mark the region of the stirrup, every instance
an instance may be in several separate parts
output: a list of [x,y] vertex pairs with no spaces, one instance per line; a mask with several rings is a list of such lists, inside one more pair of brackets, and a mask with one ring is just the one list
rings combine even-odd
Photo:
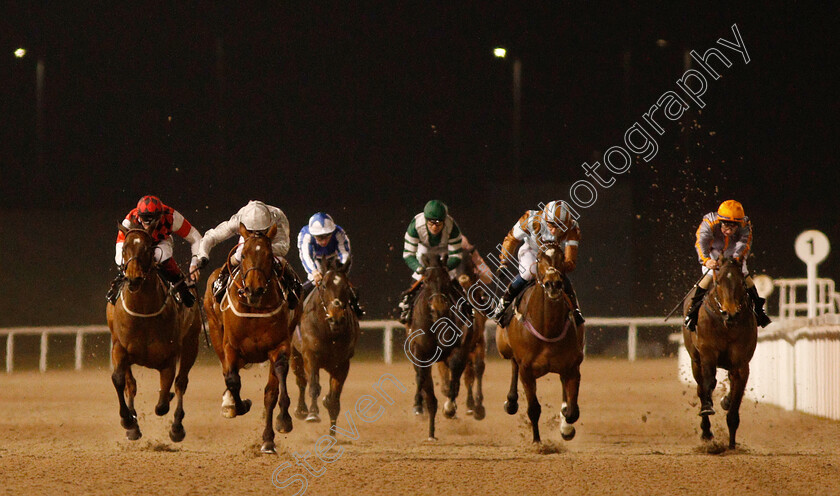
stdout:
[[692,315],[686,315],[683,325],[691,332],[696,332],[696,326],[697,322],[696,319],[692,319]]

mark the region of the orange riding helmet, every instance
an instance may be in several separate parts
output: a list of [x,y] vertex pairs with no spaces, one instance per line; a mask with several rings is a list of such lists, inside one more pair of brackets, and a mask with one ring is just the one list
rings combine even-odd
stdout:
[[727,200],[721,203],[717,211],[718,217],[723,221],[743,223],[745,216],[744,210],[742,206],[738,201],[732,200]]

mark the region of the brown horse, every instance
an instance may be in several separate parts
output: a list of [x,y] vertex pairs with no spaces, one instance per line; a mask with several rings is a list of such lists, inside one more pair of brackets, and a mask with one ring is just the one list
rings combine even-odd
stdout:
[[[484,420],[486,413],[483,404],[483,388],[482,384],[485,367],[486,343],[484,330],[487,319],[485,313],[491,309],[491,295],[480,285],[475,285],[480,281],[486,289],[492,286],[492,278],[484,275],[476,265],[471,252],[463,257],[464,273],[458,277],[458,282],[468,296],[470,304],[474,307],[471,340],[466,345],[468,354],[463,375],[466,392],[466,415],[473,415],[476,420]],[[442,361],[437,363],[441,379],[441,390],[444,396],[448,396],[451,378],[449,366],[446,361]]]
[[576,326],[571,312],[573,308],[563,289],[564,278],[561,269],[563,261],[563,250],[555,244],[546,244],[540,252],[537,263],[537,284],[525,289],[517,308],[517,314],[507,328],[497,328],[496,340],[499,353],[506,359],[510,359],[512,372],[510,388],[504,407],[507,414],[514,415],[518,409],[517,376],[521,378],[528,404],[528,415],[533,429],[533,443],[541,442],[538,424],[541,408],[536,395],[536,380],[548,373],[558,373],[561,379],[563,390],[561,433],[564,440],[572,440],[575,434],[574,422],[579,418],[578,396],[580,381],[580,365],[583,359],[584,328]]
[[431,367],[435,362],[447,361],[451,374],[449,381],[448,398],[444,406],[444,415],[452,419],[456,413],[456,399],[459,391],[461,375],[465,368],[468,351],[467,343],[472,342],[472,326],[462,325],[463,318],[456,315],[452,299],[451,281],[445,263],[437,256],[421,255],[425,269],[423,277],[423,286],[418,293],[410,321],[406,326],[407,337],[404,346],[405,352],[414,365],[417,385],[414,409],[416,415],[422,414],[424,403],[427,408],[429,420],[429,440],[435,439],[435,417],[437,410],[437,403],[431,371]]
[[[296,416],[309,422],[320,422],[317,401],[321,391],[318,375],[319,369],[325,369],[330,375],[330,392],[324,399],[324,406],[329,410],[331,431],[335,425],[340,411],[340,395],[349,371],[350,364],[360,332],[359,322],[350,305],[352,294],[347,272],[349,261],[345,264],[329,268],[304,302],[299,331],[295,333],[292,339],[293,348],[291,362],[300,392]],[[311,403],[307,410],[305,395],[307,383],[310,389]]]
[[[732,259],[722,259],[714,277],[714,284],[705,297],[699,315],[696,333],[683,328],[684,343],[692,362],[692,370],[697,386],[697,394],[701,403],[700,408],[702,439],[707,441],[713,438],[709,416],[714,414],[712,395],[716,385],[716,371],[718,367],[727,370],[731,388],[729,393],[721,400],[721,407],[728,411],[726,419],[729,432],[729,449],[735,448],[736,432],[740,422],[739,410],[749,375],[749,363],[756,348],[757,336],[757,325],[748,294],[740,262]],[[687,298],[684,313],[688,308],[691,298]]]
[[222,268],[215,270],[207,283],[204,301],[212,344],[221,362],[226,386],[222,404],[222,415],[228,418],[246,414],[250,410],[251,401],[240,397],[241,384],[239,370],[248,364],[270,361],[268,381],[264,391],[265,421],[261,451],[265,453],[275,453],[272,413],[279,399],[280,412],[277,417],[278,431],[284,434],[292,430],[292,421],[288,411],[291,402],[286,387],[289,362],[291,331],[297,324],[300,311],[289,311],[287,301],[275,274],[271,240],[277,230],[273,224],[267,233],[250,232],[240,223],[240,233],[245,240],[238,272],[231,275],[225,295],[220,305],[214,298],[212,286]]
[[[122,251],[125,280],[116,304],[107,303],[106,314],[112,341],[111,357],[113,369],[112,380],[118,396],[121,421],[128,439],[137,441],[141,436],[134,404],[137,385],[130,366],[135,364],[158,370],[160,374],[159,399],[154,411],[159,417],[168,413],[171,399],[177,395],[177,405],[169,435],[173,442],[181,442],[186,435],[182,422],[184,416],[183,399],[188,383],[188,374],[196,359],[202,322],[197,307],[187,308],[175,300],[155,270],[154,257],[153,225],[146,230],[135,227],[128,229],[119,224],[119,228],[125,235]],[[170,393],[175,380],[175,394]],[[176,365],[179,371],[176,380]]]

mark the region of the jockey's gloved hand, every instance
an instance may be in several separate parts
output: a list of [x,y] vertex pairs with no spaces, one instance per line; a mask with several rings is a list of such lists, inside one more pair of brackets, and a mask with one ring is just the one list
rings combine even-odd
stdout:
[[419,266],[415,269],[415,273],[422,276],[425,272],[425,267],[421,266]]
[[196,268],[199,270],[203,269],[208,263],[209,261],[208,257],[203,256],[198,258],[198,260],[196,264]]

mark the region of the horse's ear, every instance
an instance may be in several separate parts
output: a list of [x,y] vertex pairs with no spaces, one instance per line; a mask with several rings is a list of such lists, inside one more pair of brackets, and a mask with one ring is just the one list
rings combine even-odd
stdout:
[[247,239],[248,238],[250,234],[243,223],[240,222],[239,227],[239,232],[241,236],[245,239]]
[[272,224],[272,225],[267,232],[266,235],[269,239],[272,239],[275,235],[277,231],[277,227],[276,223],[274,224]]
[[121,223],[118,223],[118,230],[124,234],[124,235],[128,233],[129,229],[129,228],[125,226]]

